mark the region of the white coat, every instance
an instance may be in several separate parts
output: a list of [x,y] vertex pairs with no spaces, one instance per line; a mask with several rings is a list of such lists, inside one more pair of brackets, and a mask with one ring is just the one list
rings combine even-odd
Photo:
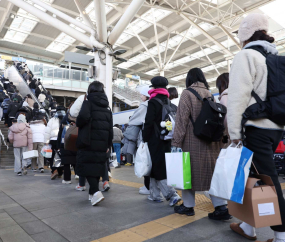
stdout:
[[70,109],[70,115],[73,117],[77,118],[77,116],[78,116],[82,106],[82,104],[84,100],[85,95],[82,95],[78,97]]
[[44,140],[45,143],[49,143],[50,140],[57,140],[59,129],[59,119],[55,117],[51,118],[53,119],[50,119],[45,129]]
[[45,134],[45,130],[46,126],[45,126],[43,121],[39,120],[34,120],[36,121],[31,121],[30,123],[30,127],[32,131],[33,135],[33,143],[38,142],[42,142],[40,143],[44,142]]
[[41,93],[38,97],[38,99],[41,103],[45,101],[46,97],[45,95]]

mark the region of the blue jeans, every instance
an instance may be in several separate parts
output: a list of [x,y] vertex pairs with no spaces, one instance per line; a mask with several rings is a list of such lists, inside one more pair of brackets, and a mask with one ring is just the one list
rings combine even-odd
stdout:
[[35,89],[31,89],[31,90],[35,96]]
[[117,161],[120,165],[121,157],[121,151],[120,153],[121,149],[121,144],[119,143],[115,143],[113,144],[114,148],[115,153],[116,152]]

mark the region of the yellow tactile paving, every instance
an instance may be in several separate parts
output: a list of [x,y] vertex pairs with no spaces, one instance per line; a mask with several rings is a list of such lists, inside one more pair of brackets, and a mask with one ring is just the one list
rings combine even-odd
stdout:
[[92,241],[93,242],[128,242],[141,242],[146,240],[146,238],[139,235],[135,233],[128,230],[124,230],[124,231],[119,232],[109,236],[102,238],[98,240]]
[[[173,214],[168,216],[152,221],[169,227],[170,227],[174,229],[178,228],[193,222],[197,220],[196,216],[190,216],[175,214]],[[196,215],[198,211],[198,215],[199,214],[198,210],[197,212],[196,210]]]
[[281,186],[282,190],[285,190],[285,183],[281,183]]
[[207,216],[207,212],[199,210],[200,209],[195,209],[196,215],[191,217],[183,215],[174,214],[146,223],[140,225],[120,232],[116,233],[112,235],[95,240],[90,242],[141,242],[158,236],[168,232],[196,221]]
[[168,232],[174,229],[167,226],[152,221],[129,229],[130,231],[140,235],[148,239],[150,239],[156,237],[160,235]]
[[143,184],[139,183],[126,181],[122,180],[114,179],[115,178],[110,178],[110,182],[113,183],[122,185],[136,188],[139,188],[143,186]]

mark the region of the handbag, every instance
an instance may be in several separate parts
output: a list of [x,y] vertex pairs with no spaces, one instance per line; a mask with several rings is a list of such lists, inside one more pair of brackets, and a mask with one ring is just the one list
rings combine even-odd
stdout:
[[66,150],[73,151],[77,151],[76,143],[78,136],[78,127],[75,125],[70,124],[65,134],[64,139],[64,149]]
[[53,163],[53,167],[58,167],[56,168],[63,167],[63,165],[61,163],[61,159],[58,153],[59,152],[56,152]]
[[151,172],[152,167],[152,163],[150,154],[148,146],[148,144],[146,143],[141,142],[141,143],[137,151],[135,159],[135,175],[140,178],[144,176],[149,176]]

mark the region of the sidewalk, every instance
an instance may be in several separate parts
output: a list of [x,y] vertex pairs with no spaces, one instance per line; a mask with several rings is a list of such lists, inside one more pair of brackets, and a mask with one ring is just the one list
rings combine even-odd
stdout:
[[[116,242],[159,241],[168,242],[203,241],[243,242],[247,241],[229,229],[229,224],[238,220],[234,219],[226,222],[212,221],[207,218],[208,210],[212,210],[211,203],[200,193],[198,197],[195,217],[181,216],[173,213],[173,208],[169,207],[167,202],[161,203],[155,203],[148,201],[146,196],[138,195],[138,187],[142,186],[143,180],[135,177],[132,167],[123,167],[119,169],[112,169],[113,180],[110,192],[104,193],[105,199],[99,206],[92,207],[88,199],[88,192],[75,191],[74,187],[78,183],[73,179],[71,185],[62,184],[60,179],[51,182],[48,171],[43,174],[29,172],[27,176],[17,177],[12,170],[6,170],[0,169],[0,241],[7,242],[64,242],[69,241],[76,242],[105,241]],[[265,241],[273,236],[272,231],[268,228],[257,229],[258,240]]]

